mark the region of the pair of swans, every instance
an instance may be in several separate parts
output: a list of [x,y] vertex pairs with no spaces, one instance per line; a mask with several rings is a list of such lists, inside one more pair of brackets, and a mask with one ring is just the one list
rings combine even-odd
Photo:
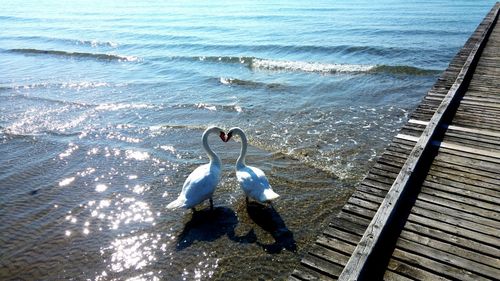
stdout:
[[218,133],[223,142],[227,142],[232,138],[233,134],[239,135],[242,142],[241,151],[236,163],[236,175],[239,183],[246,195],[246,202],[250,198],[261,203],[268,203],[280,196],[273,191],[263,171],[255,167],[245,165],[245,159],[247,151],[248,143],[245,133],[238,127],[231,128],[227,135],[220,127],[210,127],[202,134],[202,145],[210,160],[208,164],[201,165],[192,172],[185,181],[180,194],[177,199],[167,205],[168,209],[185,208],[193,208],[209,198],[210,204],[210,208],[213,209],[213,203],[212,196],[220,180],[221,174],[221,160],[208,145],[208,136],[213,133]]

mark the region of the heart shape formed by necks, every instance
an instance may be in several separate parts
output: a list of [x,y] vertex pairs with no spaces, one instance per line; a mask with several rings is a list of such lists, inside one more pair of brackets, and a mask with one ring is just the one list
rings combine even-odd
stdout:
[[[228,142],[231,138],[232,136],[232,132],[228,133],[226,136],[225,134],[225,139],[223,139],[224,142]],[[222,136],[221,137],[222,139]]]
[[219,137],[220,135],[220,137],[223,142],[227,142],[229,139],[225,133],[226,132],[221,131]]

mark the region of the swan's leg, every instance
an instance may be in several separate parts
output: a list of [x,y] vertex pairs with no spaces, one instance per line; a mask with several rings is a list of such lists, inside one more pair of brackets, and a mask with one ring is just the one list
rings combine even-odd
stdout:
[[210,206],[210,210],[213,210],[213,201],[212,197],[209,198]]
[[248,204],[249,203],[249,199],[247,195],[246,197],[246,203]]

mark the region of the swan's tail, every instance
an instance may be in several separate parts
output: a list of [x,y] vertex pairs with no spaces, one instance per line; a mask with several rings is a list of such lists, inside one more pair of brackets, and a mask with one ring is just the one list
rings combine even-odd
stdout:
[[186,201],[181,199],[183,198],[177,198],[177,199],[168,204],[167,207],[169,209],[177,209],[183,207],[183,206],[185,202]]
[[264,202],[268,201],[272,201],[278,198],[280,196],[272,190],[273,189],[268,188],[266,189],[265,189],[261,197],[262,200],[260,200]]

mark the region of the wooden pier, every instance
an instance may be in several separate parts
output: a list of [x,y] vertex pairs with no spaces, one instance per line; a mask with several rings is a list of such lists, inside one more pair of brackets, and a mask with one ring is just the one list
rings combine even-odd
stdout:
[[329,224],[309,249],[289,279],[296,280],[500,280],[500,29],[497,25],[500,3],[497,2],[448,67],[374,166],[338,215]]

